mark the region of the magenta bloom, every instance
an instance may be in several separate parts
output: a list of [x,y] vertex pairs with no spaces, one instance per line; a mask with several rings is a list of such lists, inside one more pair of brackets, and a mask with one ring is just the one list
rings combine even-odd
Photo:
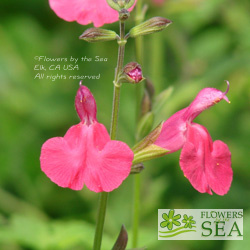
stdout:
[[111,140],[107,131],[103,124],[97,122],[96,117],[96,105],[95,100],[89,89],[83,85],[79,87],[75,100],[75,104],[77,112],[81,120],[80,123],[69,128],[64,137],[57,137],[47,140],[42,146],[40,159],[42,171],[55,183],[62,187],[67,187],[75,190],[79,190],[83,188],[84,184],[91,190],[95,192],[109,192],[120,186],[124,179],[129,175],[133,159],[133,152],[125,143],[118,141]]
[[143,78],[142,75],[142,71],[140,67],[138,65],[136,68],[127,73],[127,74],[135,83],[139,83]]
[[192,103],[186,108],[179,111],[172,116],[165,122],[164,122],[162,130],[155,144],[170,151],[169,154],[182,148],[180,159],[180,166],[185,175],[195,189],[202,193],[206,192],[212,195],[211,188],[216,194],[223,195],[227,193],[231,185],[233,173],[231,166],[231,154],[226,144],[221,141],[213,141],[206,128],[193,122],[193,121],[201,112],[217,103],[223,99],[229,102],[226,96],[229,89],[229,84],[227,81],[228,87],[225,93],[213,88],[206,88],[200,91]]
[[107,23],[112,23],[118,21],[119,17],[118,12],[110,7],[106,1],[107,0],[49,0],[50,7],[59,17],[67,21],[77,21],[79,24],[86,25],[93,22],[95,27],[99,27]]

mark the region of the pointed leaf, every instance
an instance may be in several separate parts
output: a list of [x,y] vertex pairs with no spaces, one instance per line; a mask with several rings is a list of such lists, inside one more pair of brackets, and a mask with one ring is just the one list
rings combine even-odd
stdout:
[[121,230],[118,237],[116,242],[112,249],[113,250],[125,250],[127,245],[128,239],[128,235],[126,229],[124,225],[122,225]]

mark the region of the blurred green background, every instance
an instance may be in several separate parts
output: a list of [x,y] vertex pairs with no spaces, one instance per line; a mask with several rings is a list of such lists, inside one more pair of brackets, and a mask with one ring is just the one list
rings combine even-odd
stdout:
[[[203,87],[214,87],[226,91],[225,79],[230,81],[230,90],[228,94],[231,104],[224,101],[204,112],[195,121],[206,126],[214,140],[219,139],[228,144],[232,154],[233,182],[229,193],[224,196],[202,194],[194,190],[181,171],[178,162],[180,151],[145,164],[146,168],[141,175],[142,183],[140,230],[140,245],[154,250],[221,249],[229,250],[248,249],[250,242],[250,165],[249,161],[250,137],[250,17],[250,2],[246,0],[237,1],[229,0],[166,0],[160,7],[147,0],[149,7],[146,17],[163,16],[174,22],[163,32],[145,36],[143,73],[154,82],[157,95],[166,88],[173,87],[171,95],[160,107],[155,117],[155,125],[178,110],[187,106]],[[98,120],[109,129],[110,125],[114,69],[116,64],[117,46],[115,41],[99,44],[89,44],[78,39],[84,30],[92,25],[82,26],[76,23],[69,23],[57,17],[50,8],[46,0],[1,0],[0,5],[0,170],[0,249],[8,250],[31,249],[91,249],[92,245],[97,211],[98,195],[85,188],[77,192],[59,187],[50,181],[40,169],[39,160],[41,146],[47,139],[57,136],[63,136],[69,127],[79,122],[74,106],[74,100],[79,80],[60,79],[54,80],[34,78],[38,72],[47,75],[101,75],[99,80],[84,80],[83,83],[89,87],[96,98],[98,109]],[[244,241],[157,241],[157,213],[159,208],[204,208],[208,209],[221,208],[244,208]],[[124,223],[130,234],[132,221],[133,177],[129,177],[120,188],[112,192],[109,198],[103,245],[103,249],[110,249]],[[122,88],[118,138],[133,146],[135,126],[135,113],[134,86],[125,84]],[[108,58],[107,62],[80,62],[78,71],[48,70],[52,62],[37,62],[35,56],[46,56],[52,58],[62,58],[99,57]],[[125,62],[134,61],[134,41],[129,39],[126,49]],[[47,68],[46,72],[34,70],[35,65],[43,65]],[[117,22],[103,27],[118,31]],[[135,18],[132,12],[127,28],[132,27]]]

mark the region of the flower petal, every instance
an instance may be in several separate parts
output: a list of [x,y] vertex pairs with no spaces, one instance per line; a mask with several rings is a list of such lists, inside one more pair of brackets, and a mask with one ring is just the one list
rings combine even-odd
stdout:
[[97,114],[96,103],[94,97],[90,91],[86,86],[81,85],[81,81],[80,83],[80,86],[77,92],[75,99],[75,107],[77,112],[80,119],[84,124],[89,125],[96,121],[96,112]]
[[178,221],[173,220],[173,224],[177,226],[180,226],[182,224]]
[[[85,172],[84,182],[89,189],[96,192],[100,192],[102,191],[109,192],[116,188],[120,186],[124,179],[128,176],[130,172],[133,159],[133,153],[131,149],[124,143],[119,141],[109,141],[104,147],[102,151],[94,152],[92,156],[88,160],[88,166]],[[99,126],[100,125],[96,124],[92,126],[93,132],[92,130],[93,135],[99,130]],[[109,133],[103,131],[103,135],[104,135]]]
[[164,221],[160,223],[160,225],[162,228],[167,227],[167,226],[169,222],[168,221]]
[[184,145],[182,152],[181,151],[180,164],[181,168],[193,187],[202,193],[206,192],[212,195],[211,189],[216,193],[220,195],[224,195],[229,189],[231,184],[232,178],[232,174],[230,152],[227,146],[223,142],[217,141],[213,143],[211,138],[206,128],[198,124],[192,123],[188,129],[187,137],[187,141]]
[[208,192],[206,193],[212,194],[211,190],[208,184],[205,173],[205,168],[206,152],[204,147],[209,145],[212,142],[206,141],[207,137],[205,134],[205,139],[203,134],[207,132],[200,130],[198,126],[203,127],[197,124],[189,125],[187,136],[187,141],[184,145],[181,153],[180,160],[180,165],[185,177],[189,180],[193,187],[200,192],[203,193]]
[[224,195],[225,194],[229,191],[232,181],[233,176],[233,172],[231,166],[231,154],[227,145],[221,141],[216,140],[213,144],[213,149],[211,155],[211,160],[210,167],[206,169],[206,174],[209,185],[214,192],[220,195]]
[[170,210],[169,213],[169,219],[172,219],[174,214],[174,210]]
[[162,216],[162,218],[166,220],[167,222],[169,219],[169,218],[167,214],[165,213],[163,213]]
[[201,90],[191,104],[189,105],[185,114],[184,117],[185,120],[193,121],[195,117],[196,117],[203,111],[214,105],[219,102],[223,99],[229,102],[228,97],[227,99],[226,95],[229,90],[229,83],[227,80],[227,85],[228,87],[225,93],[217,89],[213,88],[205,88]]
[[183,118],[183,116],[188,108],[186,108],[179,111],[173,115],[167,120],[163,123],[162,129],[160,134],[154,144],[155,144],[170,151],[170,152],[167,153],[171,153],[178,150],[182,148],[183,145],[186,140],[186,122]]
[[107,23],[112,23],[118,21],[118,12],[110,7],[105,0],[49,0],[50,7],[59,17],[67,21],[77,21],[79,24],[86,25],[92,22],[95,27],[99,27]]
[[54,182],[61,187],[67,187],[76,190],[81,190],[84,184],[92,191],[99,192],[105,191],[109,192],[118,187],[127,176],[129,175],[133,158],[133,153],[131,150],[125,143],[117,141],[111,141],[107,131],[103,125],[95,122],[88,126],[81,123],[70,128],[64,137],[58,137],[50,139],[44,143],[40,158],[42,171]]
[[66,187],[70,188],[74,190],[78,190],[82,189],[83,185],[83,176],[84,168],[82,168],[82,154],[85,150],[85,145],[81,142],[86,141],[88,128],[89,127],[76,125],[70,128],[67,132],[64,138],[62,137],[58,137],[52,138],[46,141],[42,146],[40,159],[42,172],[43,171],[53,182],[62,187]]
[[176,215],[172,218],[175,220],[177,220],[181,218],[181,215],[179,214],[177,215]]
[[171,222],[169,222],[167,226],[168,229],[171,230],[173,229],[173,223]]

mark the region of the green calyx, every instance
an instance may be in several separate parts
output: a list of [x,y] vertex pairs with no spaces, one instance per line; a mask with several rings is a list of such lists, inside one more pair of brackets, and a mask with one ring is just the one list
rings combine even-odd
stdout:
[[154,17],[134,27],[130,30],[129,35],[131,37],[136,37],[153,33],[158,32],[164,29],[170,24],[173,22],[163,17]]
[[134,146],[132,149],[134,153],[134,156],[133,165],[149,160],[160,157],[164,155],[169,151],[154,144],[155,140],[156,141],[160,134],[163,124],[163,122],[162,122],[147,136]]
[[88,42],[101,42],[114,40],[118,38],[118,36],[115,31],[103,29],[97,28],[90,28],[86,30],[79,38]]
[[135,0],[106,0],[110,7],[118,11],[121,11],[123,9],[128,9],[133,6],[133,5],[135,2]]

